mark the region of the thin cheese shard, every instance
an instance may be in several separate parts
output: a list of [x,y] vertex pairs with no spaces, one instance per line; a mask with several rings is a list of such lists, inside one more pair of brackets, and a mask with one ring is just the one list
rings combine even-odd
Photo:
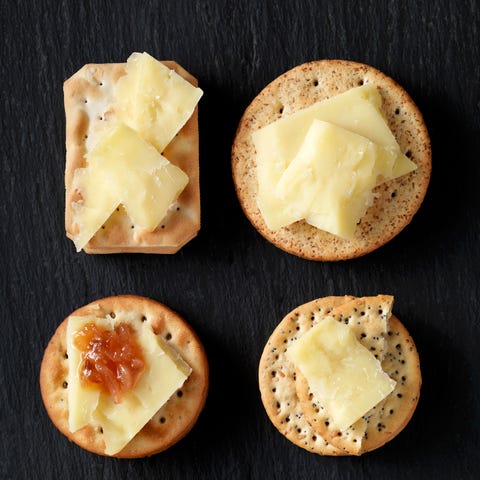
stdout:
[[312,124],[315,119],[331,123],[344,129],[365,137],[380,147],[378,154],[382,167],[377,179],[378,183],[406,174],[415,169],[416,165],[403,154],[380,110],[382,100],[379,91],[372,85],[366,84],[316,104],[280,119],[255,132],[252,137],[256,150],[258,189],[258,204],[268,228],[276,230],[299,219],[286,203],[273,194],[284,172],[298,153]]
[[153,145],[159,152],[163,151],[191,116],[203,92],[200,88],[194,86],[147,53],[133,53],[127,61],[126,75],[119,79],[116,89],[117,113],[119,120],[123,122],[135,130],[146,140]]
[[189,181],[188,176],[179,168],[172,164],[153,147],[138,135],[134,130],[122,123],[117,123],[86,156],[87,164],[85,168],[80,168],[75,171],[73,185],[80,193],[83,200],[74,204],[75,218],[79,232],[74,241],[79,252],[106,221],[114,210],[122,203],[129,216],[137,227],[150,231],[154,230],[167,213],[169,207],[174,203]]
[[[154,334],[150,326],[146,323],[139,322],[134,313],[118,312],[115,319],[90,316],[78,317],[73,316],[69,318],[67,329],[67,348],[69,369],[68,385],[69,429],[73,432],[88,424],[94,424],[102,428],[106,447],[105,454],[112,455],[118,453],[143,427],[165,403],[176,390],[180,388],[191,373],[191,368],[177,355],[173,355],[170,349],[165,347],[159,337]],[[133,390],[124,393],[122,402],[116,404],[107,392],[86,385],[80,381],[79,372],[81,365],[81,353],[73,343],[74,336],[82,327],[93,321],[101,327],[114,330],[115,325],[123,323],[131,325],[136,333],[136,338],[141,346],[146,365],[146,368]]]
[[396,384],[382,369],[380,362],[363,346],[358,341],[350,328],[346,325],[337,321],[331,317],[327,317],[306,333],[287,350],[287,355],[307,380],[311,391],[324,407],[337,427],[342,431],[347,429],[392,392]]

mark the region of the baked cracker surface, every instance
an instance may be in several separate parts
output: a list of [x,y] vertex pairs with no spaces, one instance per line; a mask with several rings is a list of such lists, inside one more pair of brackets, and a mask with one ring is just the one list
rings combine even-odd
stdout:
[[[174,393],[171,397],[134,438],[114,457],[127,458],[136,458],[149,456],[167,449],[188,433],[194,425],[204,405],[208,389],[208,363],[204,349],[198,337],[184,319],[163,304],[147,298],[133,295],[124,295],[100,299],[76,310],[70,316],[86,316],[105,317],[128,311],[137,313],[139,322],[145,322],[150,325],[155,334],[161,336],[165,342],[179,354],[193,370],[181,388]],[[68,404],[67,391],[68,363],[66,341],[67,318],[59,326],[45,350],[40,373],[40,384],[42,396],[46,409],[52,421],[65,436],[83,448],[99,455],[105,455],[101,428],[97,425],[88,425],[74,433],[70,432],[68,424]]]
[[[84,248],[84,252],[102,254],[132,252],[173,254],[197,235],[200,225],[199,156],[198,149],[198,110],[196,107],[191,117],[163,152],[170,162],[182,169],[189,176],[189,182],[158,227],[152,233],[134,226],[122,205],[117,209]],[[71,240],[77,232],[72,203],[80,200],[81,196],[72,186],[74,170],[85,166],[85,154],[94,147],[102,132],[114,123],[116,119],[114,93],[116,83],[125,73],[126,62],[117,64],[87,64],[64,82],[64,99],[66,119],[66,157],[65,180],[66,193],[65,224],[67,235]],[[170,61],[163,61],[165,65],[176,72],[193,85],[197,87],[198,81],[177,63]]]
[[421,378],[418,354],[413,341],[405,328],[395,316],[391,316],[392,296],[390,303],[384,300],[389,296],[377,296],[357,299],[334,310],[330,316],[341,322],[348,322],[360,342],[364,346],[381,361],[383,370],[398,383],[392,393],[368,412],[347,430],[340,432],[321,404],[310,390],[306,379],[297,368],[296,391],[305,415],[315,430],[332,444],[350,454],[357,455],[378,448],[390,440],[402,430],[413,414],[419,398],[421,382]]
[[303,412],[296,391],[296,371],[295,366],[286,355],[287,347],[309,329],[317,321],[343,303],[350,301],[354,297],[326,297],[305,304],[295,309],[286,316],[275,329],[267,342],[262,354],[259,365],[259,385],[262,401],[268,416],[279,432],[296,445],[309,451],[322,455],[346,455],[345,451],[335,447],[319,435],[312,427]]
[[[420,112],[410,96],[392,79],[373,67],[356,62],[341,60],[321,60],[303,64],[281,75],[261,91],[246,110],[240,121],[232,148],[232,171],[236,192],[244,212],[258,232],[276,246],[290,253],[310,260],[327,261],[346,260],[364,255],[382,246],[395,236],[409,224],[423,201],[429,182],[431,170],[431,150],[428,132]],[[366,83],[371,83],[377,87],[383,99],[382,111],[403,152],[417,165],[417,169],[409,174],[377,186],[374,191],[377,197],[357,227],[352,240],[347,240],[311,226],[303,220],[275,231],[268,229],[257,205],[256,151],[252,140],[252,133],[282,117]]]
[[[406,425],[413,414],[419,399],[421,383],[421,374],[418,354],[413,340],[403,325],[391,312],[394,298],[386,294],[373,297],[327,297],[299,306],[285,317],[273,332],[265,347],[259,366],[259,381],[262,400],[270,420],[282,434],[295,444],[310,451],[323,455],[358,455],[378,448],[396,436]],[[326,317],[332,317],[341,322],[349,324],[360,342],[380,360],[384,371],[397,382],[393,392],[344,432],[339,432],[320,403],[309,390],[308,383],[301,373],[285,355],[289,345]]]

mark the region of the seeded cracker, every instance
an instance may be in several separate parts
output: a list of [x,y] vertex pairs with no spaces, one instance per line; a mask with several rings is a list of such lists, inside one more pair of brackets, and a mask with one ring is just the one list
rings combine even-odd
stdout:
[[[322,60],[301,65],[285,73],[272,82],[257,96],[246,110],[240,122],[232,148],[232,172],[236,190],[242,209],[253,225],[266,239],[278,247],[292,254],[311,260],[330,261],[344,260],[361,256],[385,244],[409,224],[422,202],[429,182],[431,169],[431,153],[429,136],[421,114],[411,98],[396,82],[373,67],[354,62],[338,60]],[[409,174],[377,186],[374,192],[379,196],[367,211],[356,230],[353,240],[346,240],[311,226],[304,221],[300,221],[276,231],[270,230],[266,225],[257,205],[257,190],[255,149],[251,137],[252,133],[278,119],[364,83],[371,83],[377,86],[383,99],[382,111],[403,152],[417,165],[417,169]]]
[[[191,368],[192,372],[184,384],[153,417],[116,457],[127,458],[135,458],[149,456],[167,449],[188,433],[195,423],[205,403],[208,387],[208,363],[202,344],[193,330],[178,314],[158,302],[140,296],[127,295],[105,298],[80,308],[70,315],[81,316],[93,315],[97,317],[105,317],[111,315],[120,315],[126,311],[135,311],[138,315],[138,322],[146,322],[151,326],[155,334],[160,335],[170,347],[177,351]],[[68,405],[67,392],[68,360],[66,356],[66,335],[67,319],[60,325],[46,348],[40,372],[40,383],[43,400],[49,416],[58,429],[71,440],[83,448],[99,455],[104,455],[104,443],[99,425],[88,425],[73,433],[68,430]]]
[[[272,334],[266,346],[260,362],[260,388],[264,405],[271,420],[281,433],[298,446],[325,455],[358,455],[378,448],[398,434],[409,421],[417,405],[420,392],[421,378],[418,354],[412,339],[402,324],[391,312],[394,297],[383,295],[354,299],[350,297],[329,297],[302,305],[286,316]],[[331,316],[350,325],[360,342],[382,362],[382,369],[398,383],[393,392],[351,427],[340,435],[323,408],[310,391],[307,382],[301,373],[288,359],[284,352],[290,344],[326,316]],[[301,431],[306,435],[295,435],[295,429],[289,429],[285,423],[285,418],[298,418],[310,428]],[[338,306],[318,312],[314,307],[324,301],[331,302],[330,298],[335,298]],[[329,446],[329,450],[316,449],[312,446],[320,441]],[[282,379],[276,380],[280,371]],[[281,386],[280,391],[276,386],[276,382]],[[281,405],[275,409],[271,405]]]
[[334,308],[352,299],[354,297],[326,297],[306,304],[299,307],[286,316],[273,332],[266,345],[260,360],[259,369],[259,385],[263,404],[270,419],[276,428],[293,443],[309,451],[322,455],[345,455],[344,451],[330,444],[314,431],[303,412],[296,393],[295,379],[296,375],[295,367],[285,354],[289,345],[309,329],[325,315],[329,314]]
[[[171,163],[182,169],[189,176],[189,182],[158,227],[152,233],[135,227],[122,206],[118,208],[104,225],[85,246],[84,252],[100,254],[133,252],[173,254],[197,235],[200,225],[199,157],[198,150],[198,108],[196,107],[191,117],[168,146],[163,153]],[[74,221],[72,202],[78,201],[82,197],[72,187],[73,176],[75,169],[85,167],[84,155],[93,148],[104,130],[116,121],[114,93],[116,83],[125,73],[126,62],[118,64],[89,64],[84,66],[64,83],[64,96],[66,120],[66,161],[65,176],[66,196],[65,223],[67,236],[72,239],[78,229]],[[175,62],[165,61],[163,63],[196,87],[198,83],[196,79]]]

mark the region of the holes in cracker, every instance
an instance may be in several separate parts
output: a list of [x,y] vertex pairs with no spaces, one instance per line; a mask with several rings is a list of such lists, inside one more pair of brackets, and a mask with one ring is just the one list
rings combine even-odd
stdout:
[[68,356],[68,352],[65,351],[64,354],[64,359],[68,359],[69,357]]
[[313,86],[316,87],[320,84],[319,83],[318,79],[314,79],[313,82]]
[[65,380],[62,384],[62,386],[64,389],[68,388],[68,382],[66,381]]
[[177,393],[177,397],[180,398],[183,396],[183,392],[182,390],[178,390]]
[[412,154],[411,150],[407,150],[407,152],[405,154],[406,157],[411,158],[412,158]]
[[397,195],[397,191],[393,191],[391,194],[391,198],[395,198]]
[[103,429],[104,428],[100,426],[98,429],[98,431],[101,435],[102,434],[104,433]]
[[164,417],[160,417],[159,419],[159,423],[164,424],[166,422],[166,418]]
[[165,338],[167,341],[172,339],[172,335],[171,333],[167,333],[165,337]]
[[161,229],[165,229],[165,225],[161,225]]
[[142,323],[143,322],[146,322],[147,320],[147,318],[144,314],[141,318]]
[[359,86],[363,86],[365,82],[364,79],[360,79],[359,81],[358,79],[357,85]]
[[111,313],[109,314],[112,319],[115,319],[116,318],[116,314],[112,311],[113,312],[109,312]]
[[394,113],[396,114],[394,115],[399,115],[400,113],[400,108],[396,108]]

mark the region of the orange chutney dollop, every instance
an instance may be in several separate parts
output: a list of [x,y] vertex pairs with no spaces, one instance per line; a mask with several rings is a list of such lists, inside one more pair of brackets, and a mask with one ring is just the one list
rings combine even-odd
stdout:
[[145,362],[142,351],[133,329],[129,324],[120,323],[112,330],[99,326],[92,322],[85,325],[74,335],[73,345],[81,351],[80,378],[82,382],[96,386],[110,394],[116,404],[122,401],[123,394],[134,388],[145,369]]

